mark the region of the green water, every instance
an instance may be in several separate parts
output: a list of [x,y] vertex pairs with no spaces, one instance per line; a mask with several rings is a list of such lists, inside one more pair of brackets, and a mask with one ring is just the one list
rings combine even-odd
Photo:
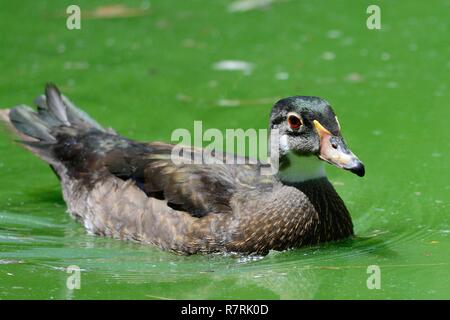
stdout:
[[[0,133],[0,299],[49,299],[122,298],[153,299],[204,298],[334,299],[411,298],[450,298],[449,153],[449,93],[450,45],[448,39],[450,1],[276,1],[268,8],[243,12],[228,12],[230,1],[127,1],[128,7],[144,9],[142,16],[97,19],[91,12],[106,2],[78,0],[83,16],[81,30],[68,31],[65,26],[65,8],[74,1],[3,1],[0,5],[0,109],[31,101],[47,80],[57,83],[63,91],[101,123],[115,128],[124,135],[141,140],[168,140],[175,128],[192,128],[194,120],[202,120],[204,128],[266,128],[271,104],[278,98],[297,94],[321,96],[330,101],[338,114],[348,145],[366,164],[367,174],[363,179],[328,166],[328,174],[352,214],[357,238],[342,243],[284,252],[273,252],[261,259],[226,256],[178,256],[147,246],[87,235],[82,226],[68,218],[56,178],[46,165],[27,152],[17,147],[6,134]],[[253,63],[251,72],[213,70],[215,62],[231,59]],[[367,30],[366,9],[370,3],[381,6],[382,30]],[[66,267],[77,264],[81,269],[81,290],[68,290]],[[381,271],[381,289],[367,289],[368,265],[378,265]]]

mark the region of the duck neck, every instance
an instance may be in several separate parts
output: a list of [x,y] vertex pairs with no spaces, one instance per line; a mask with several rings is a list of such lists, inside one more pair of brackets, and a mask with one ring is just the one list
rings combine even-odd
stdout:
[[295,187],[304,193],[314,207],[318,218],[317,227],[315,230],[316,235],[313,238],[317,239],[317,242],[329,241],[333,241],[346,238],[353,235],[353,225],[350,214],[343,201],[327,178],[323,176],[323,178],[314,179],[292,184]]
[[326,175],[323,162],[314,156],[299,156],[290,152],[282,158],[280,162],[280,170],[277,176],[283,184],[295,187],[304,193],[314,207],[317,213],[318,223],[315,229],[316,234],[313,238],[319,240],[316,242],[327,241],[331,241],[345,238],[353,234],[353,226],[350,215],[343,201],[327,178]]

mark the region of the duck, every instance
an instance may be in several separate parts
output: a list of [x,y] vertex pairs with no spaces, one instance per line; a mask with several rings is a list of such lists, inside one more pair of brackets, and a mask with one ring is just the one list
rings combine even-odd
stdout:
[[[346,145],[337,116],[328,102],[322,98],[311,96],[294,96],[278,100],[271,109],[269,120],[269,131],[277,130],[276,153],[280,168],[273,174],[260,174],[263,164],[259,161],[241,164],[220,162],[195,164],[173,161],[174,144],[162,142],[141,142],[126,138],[110,128],[105,128],[74,104],[52,83],[45,86],[45,94],[39,95],[34,101],[35,108],[23,105],[1,110],[0,118],[20,138],[19,143],[48,164],[60,180],[62,195],[70,215],[82,224],[89,234],[148,244],[167,251],[182,254],[234,253],[266,255],[271,249],[279,251],[344,240],[354,236],[352,219],[347,208],[326,175],[325,164],[328,163],[362,177],[365,173],[365,166]],[[191,148],[187,158],[202,152],[202,148]]]

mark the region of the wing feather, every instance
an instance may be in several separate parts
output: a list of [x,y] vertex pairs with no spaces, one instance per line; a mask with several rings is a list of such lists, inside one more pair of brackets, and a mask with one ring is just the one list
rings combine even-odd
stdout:
[[[158,197],[167,200],[167,204],[177,210],[185,211],[196,217],[201,217],[211,213],[224,213],[231,212],[230,202],[231,198],[236,191],[236,182],[233,168],[225,164],[193,164],[187,161],[192,155],[188,154],[184,157],[182,163],[172,161],[171,156],[174,145],[159,143],[146,144],[145,148],[134,145],[125,150],[114,149],[104,157],[105,165],[111,173],[125,180],[132,179],[136,181],[137,185],[151,197]],[[200,152],[197,148],[194,152]]]

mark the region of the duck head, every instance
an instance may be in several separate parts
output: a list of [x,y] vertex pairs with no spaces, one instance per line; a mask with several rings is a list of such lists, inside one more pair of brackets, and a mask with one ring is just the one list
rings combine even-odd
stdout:
[[365,169],[363,164],[352,152],[347,146],[341,133],[341,129],[338,119],[327,101],[317,97],[303,96],[295,96],[280,100],[274,105],[270,117],[270,130],[278,129],[279,137],[280,166],[279,177],[283,180],[293,182],[299,182],[325,176],[324,161],[338,167],[352,172],[361,177],[365,175]]

